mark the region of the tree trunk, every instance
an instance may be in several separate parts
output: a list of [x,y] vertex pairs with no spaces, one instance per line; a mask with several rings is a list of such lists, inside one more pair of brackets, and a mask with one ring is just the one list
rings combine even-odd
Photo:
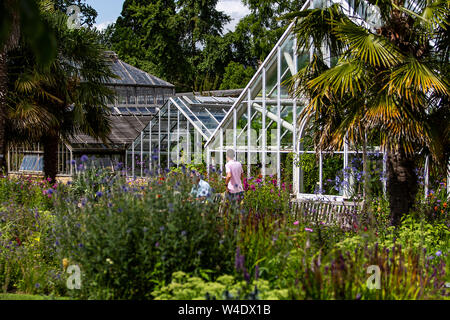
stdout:
[[46,179],[50,178],[52,183],[56,182],[56,177],[58,170],[58,151],[59,139],[58,135],[48,134],[50,135],[45,135],[42,139],[43,149],[44,147],[44,175]]
[[400,147],[396,147],[395,150],[389,149],[387,160],[387,190],[392,221],[393,225],[397,226],[400,224],[402,216],[409,213],[409,211],[413,208],[418,188],[418,180],[415,171],[415,167],[414,158],[405,154],[404,150]]
[[7,145],[5,136],[6,114],[6,99],[8,88],[7,58],[6,49],[4,49],[0,54],[0,173],[5,169],[6,161],[6,154],[7,150],[6,149]]

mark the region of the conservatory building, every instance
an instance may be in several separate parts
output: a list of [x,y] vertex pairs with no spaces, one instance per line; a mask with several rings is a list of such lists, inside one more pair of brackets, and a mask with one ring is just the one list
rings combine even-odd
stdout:
[[[79,134],[66,141],[61,142],[58,149],[58,176],[69,176],[74,173],[82,155],[88,155],[94,165],[111,167],[114,162],[125,162],[125,156],[127,148],[147,125],[153,116],[175,93],[174,85],[136,68],[120,60],[114,52],[106,52],[111,62],[111,70],[118,78],[111,78],[107,84],[117,94],[114,103],[108,105],[110,109],[111,132],[108,138],[108,143],[104,143],[84,134]],[[34,145],[9,145],[7,156],[7,166],[9,174],[41,174],[43,170],[43,149],[38,143]]]
[[[231,148],[236,152],[237,160],[241,162],[248,178],[270,176],[280,185],[284,182],[295,196],[306,198],[329,197],[335,200],[341,200],[350,197],[351,193],[360,188],[359,179],[355,172],[361,164],[362,152],[345,141],[341,150],[325,151],[317,150],[312,139],[314,130],[307,119],[301,116],[307,100],[290,95],[290,91],[296,87],[291,78],[310,61],[310,52],[298,52],[297,48],[293,21],[247,85],[236,97],[226,97],[182,96],[171,98],[149,123],[127,150],[127,165],[131,176],[143,176],[150,170],[178,167],[184,164],[206,165],[207,169],[223,172],[226,159],[226,151]],[[375,185],[382,192],[385,187],[384,176],[385,158],[377,147],[371,147],[368,151],[371,167],[378,168],[380,177]],[[306,2],[305,7],[322,5],[322,1]],[[337,185],[336,180],[340,175],[341,183]]]

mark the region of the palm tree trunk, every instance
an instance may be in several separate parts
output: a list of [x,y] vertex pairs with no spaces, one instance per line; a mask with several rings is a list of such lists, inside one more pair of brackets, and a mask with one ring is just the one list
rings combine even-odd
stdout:
[[400,224],[402,216],[409,213],[409,211],[413,208],[418,188],[418,182],[417,175],[415,171],[415,165],[413,157],[406,155],[403,149],[397,146],[395,150],[389,149],[387,160],[387,190],[392,220],[392,224],[396,226]]
[[6,145],[7,145],[5,136],[6,114],[6,99],[8,88],[7,60],[6,47],[0,53],[0,173],[5,169],[6,161]]
[[56,176],[58,171],[58,155],[59,135],[48,134],[50,135],[46,135],[42,138],[42,142],[44,150],[44,174],[45,178],[50,178],[53,184],[56,180]]
[[6,2],[2,9],[5,9],[11,14],[11,29],[6,41],[0,49],[0,172],[5,171],[6,161],[7,143],[5,135],[6,129],[5,130],[6,122],[6,100],[8,89],[8,70],[7,65],[8,51],[17,47],[19,42],[20,34],[20,17],[17,8],[17,0],[2,0]]

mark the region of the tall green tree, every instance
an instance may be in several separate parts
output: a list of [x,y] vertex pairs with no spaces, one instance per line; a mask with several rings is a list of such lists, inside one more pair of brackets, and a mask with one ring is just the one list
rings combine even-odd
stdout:
[[7,110],[8,84],[8,53],[16,48],[19,44],[20,39],[24,37],[28,45],[33,52],[40,63],[47,64],[51,62],[55,55],[55,38],[49,27],[42,18],[40,12],[40,6],[44,7],[49,5],[48,1],[26,0],[4,0],[0,2],[0,171],[4,169],[6,157],[7,140],[5,138],[5,131],[7,119],[6,108]]
[[403,215],[413,208],[418,187],[416,160],[427,154],[431,155],[437,168],[445,172],[450,156],[450,150],[449,67],[448,53],[449,0],[435,0],[406,2],[399,0],[350,1],[356,13],[350,20],[341,5],[335,4],[322,8],[311,9],[289,15],[298,19],[295,30],[300,50],[312,50],[312,61],[300,71],[294,79],[299,86],[294,94],[308,96],[309,102],[302,115],[310,117],[317,129],[316,139],[318,148],[323,150],[342,146],[345,136],[353,146],[364,143],[366,134],[372,140],[379,140],[388,157],[387,166],[387,189],[393,224],[398,225]]
[[114,32],[111,37],[112,47],[124,61],[164,79],[180,87],[186,87],[187,77],[189,68],[183,47],[183,31],[184,27],[181,23],[181,20],[177,14],[177,9],[175,1],[171,0],[146,0],[142,1],[130,0],[125,0],[121,15],[116,22]]
[[235,62],[239,62],[245,66],[258,67],[258,62],[263,61],[270,52],[285,30],[290,21],[283,18],[285,14],[300,10],[306,0],[280,0],[276,1],[270,0],[243,0],[243,3],[249,7],[251,13],[239,21],[233,34],[234,40],[234,46],[236,49],[236,57]]
[[10,86],[14,89],[8,109],[8,134],[11,141],[16,142],[27,142],[31,143],[40,142],[44,148],[44,175],[54,181],[57,173],[58,153],[58,145],[61,139],[66,140],[80,132],[102,140],[106,143],[110,128],[107,103],[112,101],[114,94],[106,85],[107,80],[114,76],[110,68],[110,62],[104,53],[102,46],[98,44],[97,34],[93,31],[86,28],[75,29],[71,30],[67,28],[67,17],[62,13],[51,11],[46,13],[46,17],[56,36],[58,57],[49,66],[43,65],[35,60],[25,41],[21,43],[20,48],[13,53],[9,69],[13,71],[10,78]]

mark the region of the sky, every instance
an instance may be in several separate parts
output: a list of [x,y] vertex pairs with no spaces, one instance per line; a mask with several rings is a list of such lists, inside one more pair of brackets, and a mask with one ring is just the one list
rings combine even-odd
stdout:
[[[115,22],[117,18],[121,13],[124,0],[87,0],[86,2],[96,10],[98,14],[95,25],[98,29],[103,30],[108,25]],[[224,33],[228,30],[233,31],[238,22],[241,18],[249,13],[248,8],[244,6],[240,0],[219,0],[217,6],[217,10],[222,11],[231,16],[232,20],[231,22],[224,26]]]

